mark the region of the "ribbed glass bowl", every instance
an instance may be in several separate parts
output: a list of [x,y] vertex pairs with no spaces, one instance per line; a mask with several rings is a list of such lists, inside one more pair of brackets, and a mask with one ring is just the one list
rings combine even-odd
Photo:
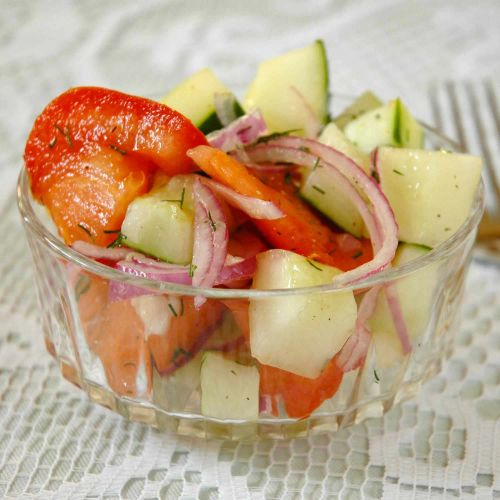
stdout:
[[[469,264],[477,227],[483,211],[483,187],[479,187],[469,217],[459,230],[446,241],[425,255],[397,268],[392,268],[352,287],[357,300],[372,287],[432,276],[422,293],[427,296],[425,315],[413,337],[411,353],[380,359],[373,341],[363,365],[345,375],[334,397],[327,400],[308,417],[300,419],[289,418],[279,404],[279,416],[261,412],[257,420],[233,420],[208,417],[201,413],[200,365],[203,352],[223,348],[232,360],[254,364],[238,325],[238,315],[250,302],[273,301],[277,308],[291,300],[309,301],[320,295],[333,298],[347,290],[330,285],[286,290],[202,289],[136,278],[89,259],[65,245],[54,230],[43,209],[32,201],[26,170],[22,169],[18,185],[18,203],[32,255],[44,334],[47,349],[59,363],[63,376],[86,392],[91,400],[105,406],[129,419],[189,435],[235,439],[263,437],[278,438],[305,435],[312,431],[331,431],[383,414],[396,404],[415,395],[425,381],[435,374],[451,351],[456,330],[465,277]],[[107,297],[108,284],[113,281],[145,288],[154,292],[155,307],[163,307],[165,316],[164,333],[146,331],[130,300],[110,303]],[[456,145],[425,125],[427,148],[457,150]],[[193,296],[204,296],[209,300],[201,318],[192,307]],[[181,318],[179,307],[186,311]]]

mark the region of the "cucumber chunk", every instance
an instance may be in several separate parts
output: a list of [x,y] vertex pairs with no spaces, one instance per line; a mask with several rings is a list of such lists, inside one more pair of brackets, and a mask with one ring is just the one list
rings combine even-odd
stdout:
[[201,387],[201,413],[206,416],[218,418],[254,420],[258,418],[259,410],[259,388],[260,376],[256,366],[245,366],[229,359],[225,359],[222,353],[212,352],[205,352],[203,356],[200,375]]
[[347,124],[344,129],[345,134],[349,140],[355,144],[360,150],[367,154],[377,147],[386,145],[413,148],[418,148],[422,147],[423,141],[423,129],[409,112],[399,98],[383,106],[374,109],[361,115]]
[[482,162],[479,157],[463,154],[457,154],[440,151],[428,151],[416,149],[402,149],[383,147],[378,150],[377,166],[382,189],[391,204],[399,227],[399,240],[434,247],[450,237],[466,219],[470,211],[481,174]]
[[121,231],[125,238],[126,245],[160,259],[177,264],[187,264],[191,262],[192,256],[194,226],[193,225],[194,217],[192,203],[192,178],[188,176],[175,176],[165,185],[152,191],[146,195],[136,198],[128,207]]
[[328,64],[323,41],[317,41],[313,44],[292,51],[264,62],[260,64],[255,78],[248,89],[244,102],[244,109],[249,110],[257,108],[261,111],[270,133],[281,132],[289,130],[296,130],[303,133],[309,131],[311,120],[318,120],[321,124],[325,123],[328,115]]
[[[179,112],[188,118],[205,134],[223,127],[215,111],[214,98],[215,94],[231,93],[229,89],[222,83],[210,69],[206,68],[195,73],[179,84],[169,93],[159,101],[165,104]],[[241,116],[245,113],[240,105],[236,100],[234,109],[236,116]]]
[[[430,265],[402,278],[395,283],[400,306],[411,339],[415,339],[421,336],[425,331],[430,318],[431,306],[437,281],[437,262]],[[376,354],[377,367],[387,368],[403,358],[401,343],[395,329],[391,314],[388,307],[384,290],[378,297],[376,309],[369,323],[372,331]],[[430,250],[425,247],[407,244],[400,244],[393,262],[393,266],[399,266],[425,255]]]
[[[361,216],[349,197],[338,187],[324,168],[316,168],[309,173],[299,192],[306,200],[340,227],[357,237],[361,237],[364,233],[364,223]],[[345,136],[335,123],[331,122],[324,129],[320,136],[319,141],[336,149],[352,159],[368,174],[370,170],[370,160],[368,156],[357,149]]]
[[335,123],[342,131],[346,125],[361,115],[376,108],[382,107],[383,103],[377,96],[370,91],[367,91],[362,94],[336,118],[334,120]]
[[[273,298],[251,299],[249,309],[250,343],[252,356],[262,363],[286,370],[301,376],[312,378],[319,376],[324,367],[341,348],[353,330],[357,313],[356,303],[352,291],[324,294],[303,294]],[[303,287],[330,283],[340,271],[332,267],[311,261],[300,255],[285,250],[273,249],[257,255],[257,267],[252,286],[261,289],[278,289]]]

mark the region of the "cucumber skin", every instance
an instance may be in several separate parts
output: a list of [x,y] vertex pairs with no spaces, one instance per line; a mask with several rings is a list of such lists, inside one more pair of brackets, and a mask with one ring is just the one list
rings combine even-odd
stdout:
[[[205,119],[200,123],[193,123],[202,133],[206,135],[214,131],[219,130],[224,127],[218,118],[217,113],[213,112]],[[244,116],[245,112],[239,102],[235,100],[234,109],[237,118]]]

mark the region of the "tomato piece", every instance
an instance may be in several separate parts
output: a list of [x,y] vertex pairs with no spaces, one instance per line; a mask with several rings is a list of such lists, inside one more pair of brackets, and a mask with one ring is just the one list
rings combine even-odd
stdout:
[[[181,297],[179,307],[174,308],[176,314],[170,320],[167,331],[154,334],[148,336],[147,344],[152,355],[154,364],[158,372],[163,375],[170,373],[189,361],[202,347],[204,343],[213,332],[221,320],[225,308],[221,303],[211,300],[206,301],[201,308],[195,309],[193,297]],[[168,310],[164,314],[171,314]]]
[[261,396],[269,395],[274,397],[279,396],[283,399],[284,405],[288,416],[294,418],[304,418],[308,416],[327,399],[331,398],[336,392],[342,380],[343,374],[342,370],[337,365],[335,356],[328,364],[319,377],[312,379],[304,377],[267,365],[260,365],[259,369],[260,375],[260,392]]
[[254,175],[242,164],[222,151],[206,146],[198,146],[187,153],[198,166],[212,177],[230,187],[241,194],[273,202],[286,214],[283,218],[271,220],[253,220],[255,225],[273,247],[289,250],[338,268],[344,271],[357,267],[372,258],[372,252],[368,241],[360,242],[361,250],[353,252],[344,250],[345,234],[336,232],[321,221],[320,217],[304,202],[295,196],[280,192],[265,184]]
[[[108,302],[108,282],[102,278],[85,273],[80,273],[75,281],[74,290],[80,316],[80,321],[90,349],[100,358],[109,384],[112,390],[119,394],[130,396],[142,395],[143,391],[149,392],[151,385],[151,362],[145,339],[143,323],[130,301]],[[137,384],[140,371],[144,373],[146,386],[139,391]]]
[[68,244],[79,238],[105,246],[114,237],[102,234],[104,230],[119,229],[130,201],[150,188],[153,169],[158,167],[169,175],[192,171],[193,163],[186,155],[187,150],[199,144],[207,144],[204,135],[185,117],[161,103],[107,89],[94,87],[79,87],[68,90],[53,100],[37,118],[26,144],[24,158],[35,199],[46,204],[61,234]]

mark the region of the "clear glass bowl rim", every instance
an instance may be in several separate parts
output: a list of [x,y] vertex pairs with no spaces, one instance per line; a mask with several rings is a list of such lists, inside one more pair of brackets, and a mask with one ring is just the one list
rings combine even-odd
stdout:
[[[478,227],[484,208],[484,188],[482,180],[477,190],[471,211],[467,219],[453,235],[424,255],[401,266],[387,269],[353,285],[339,286],[334,283],[309,287],[286,289],[240,289],[204,288],[161,282],[129,275],[88,258],[74,250],[50,232],[35,213],[31,199],[29,181],[25,167],[23,165],[18,179],[17,190],[17,201],[19,210],[27,230],[35,236],[49,251],[84,270],[106,279],[117,281],[144,288],[156,293],[167,293],[192,296],[202,296],[214,299],[266,298],[323,293],[338,293],[349,290],[358,290],[386,283],[403,277],[453,254],[464,240]],[[448,150],[463,152],[456,143],[425,123],[420,122],[428,136],[440,142]]]

